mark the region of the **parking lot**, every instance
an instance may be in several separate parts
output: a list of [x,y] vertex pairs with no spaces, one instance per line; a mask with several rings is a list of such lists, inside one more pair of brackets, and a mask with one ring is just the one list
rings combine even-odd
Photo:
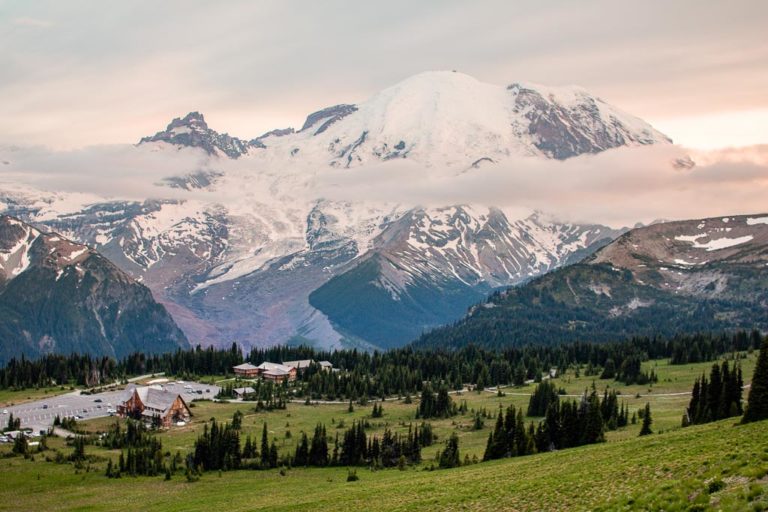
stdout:
[[[5,424],[10,414],[21,419],[21,428],[31,428],[35,431],[44,430],[52,426],[55,418],[75,417],[82,420],[108,416],[126,396],[126,390],[104,392],[91,395],[84,395],[77,391],[4,408],[0,417],[0,424]],[[193,382],[173,381],[169,382],[159,382],[154,385],[171,392],[179,393],[187,403],[195,399],[212,399],[221,389],[217,386]]]

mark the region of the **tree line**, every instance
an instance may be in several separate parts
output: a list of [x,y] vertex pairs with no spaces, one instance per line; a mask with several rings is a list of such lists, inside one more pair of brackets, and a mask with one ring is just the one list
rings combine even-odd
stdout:
[[[612,378],[629,384],[654,382],[654,373],[641,371],[642,362],[649,359],[669,358],[674,363],[713,359],[724,353],[759,348],[763,338],[757,331],[750,333],[680,335],[670,339],[641,337],[614,343],[571,343],[558,346],[531,345],[492,351],[471,345],[458,350],[404,348],[370,353],[354,350],[318,351],[308,347],[279,347],[251,351],[247,359],[256,363],[267,360],[276,362],[291,359],[329,360],[339,372],[324,371],[316,364],[301,372],[295,385],[295,396],[313,399],[350,400],[369,399],[420,393],[427,382],[434,387],[443,385],[451,389],[461,389],[465,383],[474,383],[480,388],[509,384],[518,385],[530,380],[538,381],[553,369],[559,372],[573,366],[586,365],[604,378]],[[0,371],[0,387],[16,389],[64,384],[101,385],[139,374],[164,372],[169,375],[191,378],[203,375],[231,375],[232,367],[246,360],[237,344],[226,349],[200,348],[156,355],[133,354],[119,361],[82,355],[46,355],[37,360],[13,359]]]

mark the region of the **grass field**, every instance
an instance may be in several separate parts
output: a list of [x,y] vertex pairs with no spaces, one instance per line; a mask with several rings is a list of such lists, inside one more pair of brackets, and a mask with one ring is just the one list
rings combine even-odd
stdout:
[[[33,462],[19,457],[0,459],[0,510],[201,510],[219,506],[228,510],[288,509],[315,510],[415,510],[419,509],[476,510],[526,510],[645,509],[686,510],[689,505],[716,506],[725,510],[746,510],[750,495],[757,510],[762,506],[768,455],[768,425],[734,426],[735,420],[685,429],[679,428],[681,416],[690,396],[677,394],[689,391],[695,379],[713,363],[671,366],[664,361],[650,361],[660,380],[653,386],[623,386],[611,381],[594,380],[600,392],[607,385],[616,386],[633,411],[651,403],[655,435],[638,439],[639,424],[607,434],[605,444],[461,467],[454,470],[426,471],[443,441],[454,431],[459,434],[461,455],[481,457],[494,420],[488,419],[482,431],[472,430],[471,414],[432,422],[440,441],[423,451],[424,463],[418,469],[373,471],[359,468],[360,481],[346,483],[347,468],[291,469],[282,476],[277,470],[206,473],[199,482],[189,483],[179,474],[171,482],[145,477],[110,480],[103,476],[108,456],[115,459],[119,453],[89,446],[87,451],[102,458],[88,471],[77,472],[71,465],[45,462],[40,454]],[[369,433],[382,432],[386,428],[405,431],[409,422],[415,422],[416,403],[385,402],[383,419],[370,419],[372,404],[356,407],[352,414],[341,404],[306,405],[293,403],[285,410],[255,413],[252,404],[195,402],[193,423],[159,434],[165,451],[189,451],[207,419],[229,420],[238,408],[245,414],[243,433],[259,441],[264,421],[282,453],[292,453],[301,430],[310,434],[318,422],[326,424],[330,437],[350,426],[353,420],[366,418],[373,425]],[[496,412],[499,404],[526,407],[531,387],[504,389],[505,397],[485,391],[453,395],[454,401],[466,400],[470,409]],[[570,394],[579,394],[592,385],[594,377],[575,377],[572,372],[555,380]],[[82,423],[91,431],[104,430],[115,418],[105,418]],[[742,361],[745,383],[750,381],[755,356]],[[69,453],[62,440],[52,440],[51,447]],[[704,491],[712,484],[723,489],[711,493]]]
[[0,407],[4,407],[23,403],[61,394],[72,391],[69,387],[54,386],[42,388],[19,390],[14,390],[0,389]]

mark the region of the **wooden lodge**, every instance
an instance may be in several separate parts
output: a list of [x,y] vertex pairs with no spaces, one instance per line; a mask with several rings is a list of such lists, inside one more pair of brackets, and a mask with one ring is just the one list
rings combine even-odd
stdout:
[[179,422],[188,422],[191,417],[191,411],[181,395],[151,386],[147,387],[132,386],[127,387],[124,399],[117,406],[117,416],[124,417],[140,418],[149,423],[155,422],[158,417],[162,427],[167,428]]
[[247,362],[233,367],[234,374],[238,377],[245,378],[256,378],[259,374],[259,368]]

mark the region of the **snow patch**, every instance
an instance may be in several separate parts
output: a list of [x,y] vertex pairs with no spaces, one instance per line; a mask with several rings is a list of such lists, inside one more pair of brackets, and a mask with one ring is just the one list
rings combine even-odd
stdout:
[[680,235],[675,237],[675,240],[691,243],[694,248],[707,250],[709,252],[735,246],[746,243],[753,240],[753,235],[748,235],[735,238],[727,238],[711,239],[709,242],[703,243],[698,242],[699,239],[709,236],[705,233],[697,235]]

